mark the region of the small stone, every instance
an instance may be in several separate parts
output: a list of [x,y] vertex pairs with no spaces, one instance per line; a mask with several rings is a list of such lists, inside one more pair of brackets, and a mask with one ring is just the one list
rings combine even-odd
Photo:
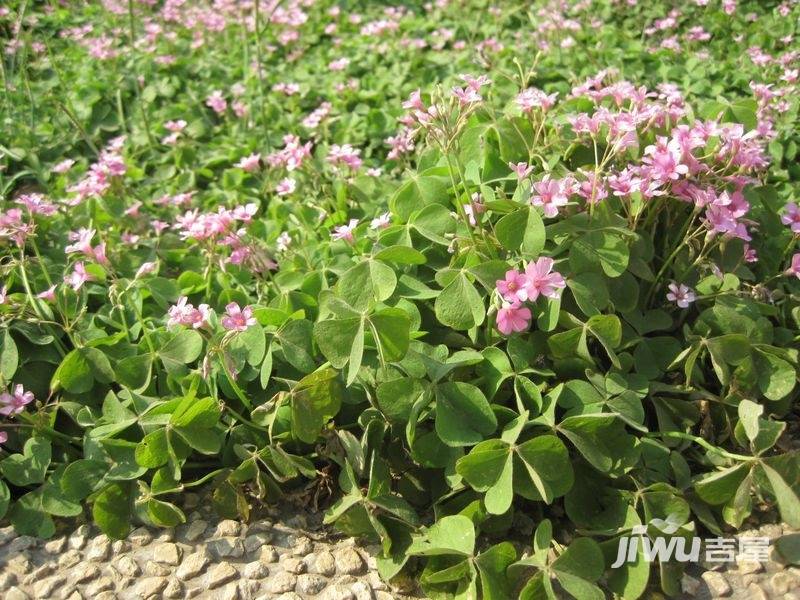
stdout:
[[16,537],[17,537],[17,533],[13,526],[8,526],[0,528],[0,547],[8,543]]
[[376,600],[395,600],[394,596],[388,592],[379,590],[375,592],[375,594]]
[[179,598],[183,596],[183,587],[181,582],[174,578],[170,578],[163,592],[164,597],[169,598]]
[[224,537],[216,539],[210,540],[207,545],[209,552],[218,558],[240,558],[244,553],[244,547],[241,539],[234,537]]
[[180,563],[181,553],[181,549],[176,544],[169,542],[165,543],[162,543],[155,547],[153,554],[153,560],[159,563],[176,566]]
[[38,568],[34,570],[32,574],[27,577],[31,577],[31,582],[40,580],[54,573],[56,569],[54,563],[45,563]]
[[77,589],[72,591],[72,593],[67,596],[65,596],[65,600],[84,600],[84,599],[80,592]]
[[152,535],[148,529],[144,527],[139,527],[130,533],[128,537],[128,541],[135,547],[139,547],[144,546],[148,544],[153,540]]
[[67,540],[66,536],[60,536],[60,537],[50,540],[44,544],[44,550],[49,554],[59,554],[64,551],[67,544]]
[[104,591],[99,594],[91,600],[117,600],[117,596],[114,592],[108,591]]
[[8,546],[9,554],[17,554],[37,545],[38,540],[32,536],[22,535],[11,541]]
[[253,552],[264,546],[270,542],[272,538],[271,534],[267,532],[259,532],[246,537],[244,541],[244,547],[246,552]]
[[252,580],[242,580],[238,582],[239,594],[241,598],[248,599],[255,598],[256,594],[259,590],[261,586],[260,582]]
[[29,573],[31,570],[31,562],[26,552],[15,556],[7,562],[6,567],[10,570],[15,571],[19,575],[23,575]]
[[204,533],[207,527],[207,522],[201,519],[199,519],[190,523],[186,529],[184,535],[184,539],[188,542],[193,542],[200,538]]
[[5,600],[28,600],[29,598],[28,594],[27,594],[19,588],[15,586],[9,589],[4,597]]
[[327,585],[327,580],[320,575],[312,574],[301,574],[297,579],[296,591],[300,594],[307,595],[315,595],[321,592]]
[[[368,574],[368,581],[370,585],[375,592],[380,591],[387,590],[388,588],[385,582],[381,578],[377,571],[370,570]],[[699,580],[697,583],[699,584]]]
[[702,574],[703,579],[714,596],[728,596],[731,592],[731,587],[721,574],[713,571],[707,571]]
[[46,599],[51,597],[56,588],[62,586],[65,582],[65,578],[61,575],[55,575],[55,576],[37,581],[33,584],[33,593],[36,598]]
[[336,568],[339,573],[353,575],[361,573],[364,568],[364,562],[360,554],[354,548],[345,548],[336,552],[335,557]]
[[77,584],[88,582],[93,580],[99,576],[101,572],[99,567],[96,565],[88,563],[83,563],[77,567],[70,578],[72,583]]
[[5,572],[0,574],[0,591],[6,590],[17,583],[17,576],[13,573]]
[[795,587],[798,583],[788,572],[780,572],[773,575],[770,579],[770,586],[776,595],[784,595],[788,593],[791,588]]
[[263,563],[268,564],[274,563],[279,560],[279,556],[276,550],[273,546],[263,546],[260,551],[259,556],[259,561]]
[[294,546],[292,552],[295,556],[305,556],[313,552],[313,543],[306,537],[300,537],[295,541]]
[[155,541],[160,543],[173,542],[175,538],[175,528],[167,528],[159,530],[158,535],[155,539]]
[[166,587],[167,583],[166,577],[149,577],[141,580],[136,587],[136,594],[141,598],[146,599],[158,595]]
[[241,528],[240,523],[233,520],[227,519],[219,522],[215,531],[214,537],[234,537],[239,535]]
[[299,574],[304,572],[306,568],[306,564],[300,559],[295,557],[288,557],[281,562],[281,566],[283,570],[289,573],[295,574]]
[[280,572],[271,577],[266,583],[266,589],[273,593],[281,593],[293,591],[297,583],[297,576],[291,573],[285,572]]
[[760,586],[756,584],[752,584],[747,588],[748,596],[749,600],[769,600],[768,596]]
[[203,550],[186,556],[176,572],[176,576],[183,581],[196,577],[203,572],[208,564],[209,560],[208,556]]
[[112,551],[115,556],[121,554],[130,550],[130,545],[127,541],[123,540],[116,540],[112,545]]
[[206,581],[209,588],[212,589],[219,587],[235,578],[238,574],[235,568],[227,562],[221,562],[216,565],[208,572]]
[[115,567],[121,575],[129,577],[135,577],[141,574],[141,570],[137,562],[131,556],[122,556],[115,562]]
[[[305,600],[300,595],[294,592],[287,592],[273,598],[273,600]],[[261,600],[267,597],[263,596],[257,600]]]
[[70,547],[75,550],[79,550],[83,548],[87,541],[87,537],[90,532],[89,527],[85,525],[82,525],[75,531],[69,536],[68,543]]
[[239,589],[236,583],[229,583],[225,587],[215,594],[215,600],[237,600],[239,597]]
[[100,535],[92,541],[86,554],[87,560],[98,562],[106,559],[111,549],[111,544],[109,538],[104,535]]
[[171,572],[170,567],[154,562],[156,561],[148,560],[145,565],[144,569],[144,573],[146,576],[163,577],[168,576]]
[[319,600],[353,600],[354,598],[353,592],[344,585],[336,584],[325,589],[319,596]]
[[737,561],[737,568],[740,574],[744,575],[754,573],[760,573],[763,569],[763,565],[758,561],[752,561],[744,560],[742,561]]
[[313,563],[313,572],[326,576],[330,576],[334,574],[336,570],[336,562],[332,553],[328,551],[323,551],[316,554],[316,558]]
[[698,579],[687,574],[684,574],[681,580],[681,587],[683,592],[688,595],[693,597],[697,595],[698,590],[700,589],[701,583]]
[[373,591],[369,585],[363,581],[359,581],[352,585],[351,590],[356,599],[357,600],[375,600],[375,597]]
[[189,492],[184,494],[183,499],[183,508],[186,510],[190,510],[196,508],[200,502],[200,498],[198,494],[193,493]]
[[268,575],[269,570],[265,564],[259,561],[256,561],[246,564],[241,574],[247,579],[262,579]]
[[86,592],[91,599],[101,592],[114,589],[114,583],[112,579],[106,576],[101,576],[89,585],[86,587]]

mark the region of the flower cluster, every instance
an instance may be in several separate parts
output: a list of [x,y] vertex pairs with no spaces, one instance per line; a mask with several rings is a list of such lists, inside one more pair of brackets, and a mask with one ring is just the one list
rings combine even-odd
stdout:
[[526,266],[524,271],[510,270],[506,273],[505,278],[496,282],[497,291],[502,301],[502,305],[497,314],[497,329],[505,335],[526,330],[529,325],[531,317],[531,310],[523,305],[524,302],[534,302],[541,296],[551,299],[557,299],[566,285],[564,277],[558,272],[553,271],[554,263],[553,259],[548,257],[541,257]]

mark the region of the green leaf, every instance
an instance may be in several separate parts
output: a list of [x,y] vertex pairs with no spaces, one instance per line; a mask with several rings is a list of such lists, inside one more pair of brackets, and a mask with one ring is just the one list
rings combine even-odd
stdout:
[[335,369],[342,369],[351,358],[352,349],[359,334],[363,339],[363,317],[343,319],[333,319],[317,322],[313,327],[314,337],[322,353]]
[[157,468],[167,463],[170,457],[168,445],[167,432],[165,428],[160,428],[146,435],[139,443],[136,448],[135,453],[136,463],[143,467],[152,468]]
[[63,387],[67,391],[74,394],[85,393],[92,389],[95,380],[104,383],[112,382],[115,376],[107,357],[98,348],[77,348],[67,354],[55,372],[51,382],[51,388]]
[[487,492],[484,501],[488,513],[492,514],[503,514],[508,510],[513,499],[513,467],[511,447],[506,443],[500,440],[495,439],[485,441],[478,444],[471,450],[469,454],[459,459],[456,464],[456,470],[476,491]]
[[374,256],[375,260],[380,260],[397,264],[410,265],[419,265],[427,262],[425,255],[412,247],[396,245],[379,250]]
[[17,369],[19,357],[17,347],[9,331],[7,329],[0,339],[0,376],[7,382],[11,381]]
[[7,485],[4,481],[0,479],[0,519],[2,519],[5,515],[9,506],[11,497],[9,489]]
[[118,361],[115,366],[115,372],[117,380],[119,383],[133,390],[140,390],[146,388],[150,381],[152,362],[152,355],[148,354],[143,354],[126,357]]
[[567,448],[555,435],[541,435],[516,446],[516,455],[523,468],[515,470],[515,490],[527,498],[534,500],[543,500],[549,504],[556,498],[563,496],[572,488],[574,481],[574,475]]
[[791,533],[782,536],[776,540],[774,544],[777,551],[781,558],[783,558],[785,562],[796,565],[800,565],[800,533]]
[[483,323],[486,315],[486,311],[481,297],[473,285],[463,273],[458,273],[454,279],[449,283],[437,297],[434,304],[436,317],[443,324],[457,330],[466,330]]
[[275,335],[279,343],[284,357],[289,364],[303,373],[309,373],[317,367],[313,356],[314,352],[312,346],[313,327],[311,322],[305,319],[293,319],[286,322]]
[[386,308],[369,317],[369,321],[377,334],[378,349],[383,360],[387,362],[393,362],[401,360],[407,353],[410,341],[411,320],[406,312],[399,308]]
[[517,558],[516,548],[509,542],[502,542],[475,556],[475,564],[481,576],[481,583],[482,599],[487,600],[505,600],[512,597],[512,586],[506,573],[508,568]]
[[323,426],[340,411],[342,396],[342,391],[337,372],[329,368],[308,375],[299,381],[290,393],[292,413],[292,431],[297,438],[307,443],[313,443],[317,438]]
[[624,273],[627,268],[630,256],[629,247],[623,238],[613,233],[605,231],[591,231],[586,233],[580,238],[574,241],[570,249],[570,264],[574,272],[578,273],[595,270],[599,267],[606,275],[613,278],[618,277]]
[[637,460],[639,452],[636,443],[636,438],[626,432],[623,422],[617,416],[610,414],[595,414],[568,417],[559,424],[558,428],[575,446],[589,463],[600,471],[614,477],[622,475],[633,467]]
[[741,464],[708,474],[703,476],[695,482],[694,487],[696,493],[701,499],[711,505],[719,505],[724,503],[734,496],[741,483],[748,474],[750,470],[750,465],[746,464]]
[[61,477],[60,482],[61,488],[66,496],[76,502],[82,500],[90,495],[102,481],[108,470],[107,464],[101,461],[88,459],[80,459],[68,464]]
[[796,528],[800,528],[800,499],[781,474],[766,463],[763,460],[760,465],[768,479],[778,504],[782,520],[790,526]]
[[430,527],[420,536],[416,538],[409,549],[409,554],[431,556],[454,554],[465,556],[470,556],[474,553],[475,541],[475,530],[472,522],[468,517],[461,515],[453,515],[443,517]]
[[128,535],[131,525],[130,491],[127,485],[114,483],[102,490],[95,500],[92,511],[94,520],[102,531],[112,539],[123,539]]
[[194,361],[200,356],[203,346],[203,338],[198,332],[192,329],[182,329],[169,340],[158,352],[159,356],[168,372],[177,372],[181,370],[183,366]]
[[793,366],[784,360],[772,354],[757,349],[754,355],[755,368],[757,373],[759,390],[770,400],[776,401],[785,397],[794,389],[796,382],[796,372]]
[[51,460],[51,443],[48,439],[34,437],[27,440],[24,445],[22,454],[12,454],[0,462],[0,472],[13,485],[22,487],[44,482],[46,472]]
[[403,424],[408,422],[412,407],[417,400],[421,397],[425,389],[422,381],[414,378],[401,378],[381,383],[376,390],[376,398],[378,407],[391,423]]
[[605,563],[602,551],[597,543],[589,538],[577,538],[571,542],[567,548],[551,565],[552,571],[564,589],[574,597],[589,600],[604,600],[605,596],[595,582],[602,576],[605,569]]
[[508,250],[515,251],[521,248],[522,252],[537,257],[541,253],[544,247],[546,234],[544,224],[537,210],[532,207],[524,207],[502,217],[495,226],[495,231],[498,241]]
[[55,524],[52,519],[42,508],[42,494],[40,489],[20,497],[13,505],[8,513],[8,519],[13,525],[18,534],[42,538],[49,538],[55,533]]
[[336,285],[337,294],[357,311],[362,311],[375,302],[382,302],[391,296],[397,284],[397,278],[392,268],[377,260],[365,260],[346,271],[340,278]]
[[445,382],[436,387],[436,409],[435,428],[440,439],[446,444],[455,447],[477,444],[497,428],[496,418],[488,402],[480,389],[470,384],[462,382]]

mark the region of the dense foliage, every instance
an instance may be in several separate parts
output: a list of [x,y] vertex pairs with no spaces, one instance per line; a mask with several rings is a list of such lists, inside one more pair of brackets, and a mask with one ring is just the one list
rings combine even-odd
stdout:
[[[87,5],[12,1],[0,9],[4,41],[0,184],[0,391],[0,513],[22,533],[48,537],[56,531],[53,517],[75,517],[89,510],[104,533],[122,538],[137,521],[167,527],[184,522],[180,492],[207,485],[219,514],[247,519],[252,506],[291,494],[327,506],[327,520],[346,532],[381,542],[381,575],[417,574],[428,597],[526,598],[640,596],[650,585],[675,593],[681,565],[638,560],[611,571],[619,537],[644,524],[650,536],[718,535],[740,527],[754,510],[774,506],[789,525],[800,526],[800,462],[790,434],[797,429],[797,343],[800,332],[800,208],[792,201],[798,177],[796,2],[726,0],[640,1],[437,2],[408,8],[314,0],[106,1]],[[538,525],[527,557],[507,541],[521,513]]]

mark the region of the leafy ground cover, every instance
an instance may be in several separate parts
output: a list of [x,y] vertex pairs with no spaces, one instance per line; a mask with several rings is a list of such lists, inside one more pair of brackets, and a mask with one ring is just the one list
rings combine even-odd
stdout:
[[[796,2],[692,0],[683,3],[622,1],[458,3],[386,6],[377,3],[108,0],[82,6],[12,1],[0,10],[5,43],[2,73],[0,367],[0,511],[20,532],[48,538],[55,530],[54,518],[90,514],[106,534],[121,538],[138,522],[168,527],[185,520],[176,502],[185,489],[210,485],[219,514],[247,519],[252,503],[297,493],[328,507],[326,519],[346,532],[380,541],[382,576],[417,575],[429,597],[638,597],[651,585],[676,594],[681,564],[636,561],[611,571],[619,537],[642,525],[652,537],[719,535],[737,529],[754,510],[773,505],[793,528],[800,526],[800,463],[790,441],[797,428],[797,343],[800,326],[800,210],[793,200],[798,170]],[[539,523],[529,555],[521,557],[507,539],[517,510]]]

